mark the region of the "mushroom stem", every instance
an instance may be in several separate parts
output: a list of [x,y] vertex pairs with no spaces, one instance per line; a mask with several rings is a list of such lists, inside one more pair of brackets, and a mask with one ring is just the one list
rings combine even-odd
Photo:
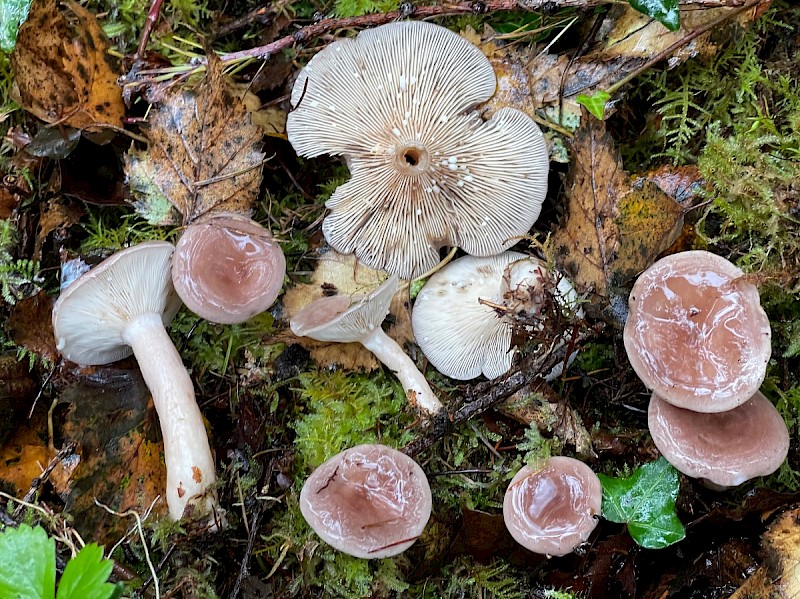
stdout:
[[171,517],[177,520],[181,518],[189,501],[198,496],[202,496],[200,510],[211,513],[216,505],[216,496],[209,488],[215,483],[215,467],[201,413],[197,404],[192,382],[177,351],[167,333],[160,316],[153,312],[132,318],[123,333],[124,341],[131,346],[145,381],[151,393],[159,419],[163,438],[167,476],[167,501]]
[[[396,374],[412,404],[416,404],[419,409],[430,414],[434,415],[443,409],[443,405],[434,394],[423,374],[419,371],[414,363],[396,342],[383,331],[380,327],[376,327],[372,332],[361,341],[365,348],[372,352],[381,362]],[[409,394],[413,392],[413,397]]]

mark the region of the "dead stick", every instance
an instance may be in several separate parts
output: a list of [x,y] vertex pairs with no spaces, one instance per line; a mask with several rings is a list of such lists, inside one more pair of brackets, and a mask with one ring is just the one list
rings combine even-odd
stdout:
[[153,29],[156,22],[157,22],[163,0],[153,0],[146,19],[138,48],[134,57],[134,62],[138,61],[143,57]]
[[[377,26],[409,16],[423,18],[448,14],[481,14],[498,11],[525,10],[532,11],[541,10],[546,6],[548,10],[563,8],[589,8],[609,3],[608,0],[473,0],[473,1],[415,7],[412,13],[397,11],[337,19],[324,19],[317,23],[301,28],[291,34],[266,45],[227,54],[222,59],[223,65],[250,58],[257,59],[267,59],[272,55],[296,44],[303,43],[337,29]],[[705,8],[734,7],[745,7],[746,0],[684,0],[684,5],[690,4]],[[206,59],[202,58],[196,62],[204,65]]]

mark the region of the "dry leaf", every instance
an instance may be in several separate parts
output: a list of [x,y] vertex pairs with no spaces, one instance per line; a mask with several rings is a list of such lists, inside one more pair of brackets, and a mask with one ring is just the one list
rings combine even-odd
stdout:
[[583,292],[591,291],[606,300],[616,288],[623,287],[668,247],[680,230],[684,208],[650,181],[644,181],[633,185],[625,172],[611,137],[606,131],[604,123],[592,118],[585,118],[573,141],[573,156],[566,187],[568,213],[564,225],[553,235],[553,245],[559,263]]
[[26,420],[16,428],[12,438],[7,441],[0,450],[0,480],[11,485],[15,496],[22,497],[29,490],[32,480],[40,476],[49,462],[48,453],[46,443],[39,435],[41,428]]
[[41,212],[33,255],[39,257],[44,243],[49,235],[56,230],[62,231],[79,222],[84,213],[82,209],[74,205],[65,203],[60,199],[54,199],[44,204],[39,205]]
[[258,197],[264,153],[260,150],[261,130],[251,122],[247,110],[241,100],[235,96],[225,79],[220,61],[211,55],[206,76],[194,89],[181,89],[161,99],[150,112],[148,136],[150,140],[149,149],[142,151],[131,149],[126,156],[126,170],[133,193],[137,199],[136,208],[150,222],[170,223],[169,206],[173,206],[181,215],[181,224],[187,224],[212,211],[249,212]]
[[121,128],[125,111],[120,88],[117,84],[118,75],[112,66],[107,52],[110,44],[94,16],[83,7],[72,2],[64,2],[65,12],[59,11],[56,0],[35,0],[31,7],[28,20],[20,27],[17,44],[11,58],[21,103],[24,108],[46,122],[82,129],[97,130],[96,125],[110,125]]
[[257,95],[252,92],[247,84],[233,84],[231,87],[235,95],[240,98],[248,111],[251,122],[256,126],[260,128],[265,135],[286,139],[285,131],[286,127],[287,115],[285,111],[276,106],[272,106],[262,107],[261,101]]

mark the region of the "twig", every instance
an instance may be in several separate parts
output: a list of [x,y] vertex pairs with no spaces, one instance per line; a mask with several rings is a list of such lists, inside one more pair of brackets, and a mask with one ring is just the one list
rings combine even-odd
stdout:
[[157,22],[163,0],[153,0],[144,25],[140,42],[134,57],[134,62],[138,62],[144,56],[149,39],[155,24]]
[[258,527],[258,523],[262,513],[263,505],[260,501],[254,511],[248,534],[248,542],[243,556],[241,562],[240,570],[231,594],[229,599],[236,599],[239,595],[241,587],[248,573],[248,566],[250,557],[252,553]]
[[515,370],[501,379],[483,382],[468,387],[460,406],[449,419],[436,419],[424,434],[401,449],[403,453],[413,457],[429,448],[459,425],[486,411],[540,377],[542,373],[548,372],[555,366],[563,362],[568,347],[576,347],[593,335],[595,331],[589,327],[584,327],[574,335],[574,343],[570,344],[561,343],[559,347],[543,355],[537,354],[522,359]]
[[[584,9],[608,4],[611,0],[473,0],[453,3],[445,3],[429,6],[412,7],[410,11],[408,9],[339,19],[328,18],[296,30],[291,34],[265,45],[226,54],[219,58],[224,65],[252,59],[266,60],[274,54],[298,44],[302,44],[335,30],[341,29],[373,27],[411,16],[418,19],[447,15],[474,14],[482,14],[499,11],[523,10],[530,11],[570,8]],[[683,5],[692,5],[704,8],[739,7],[745,8],[753,5],[746,4],[747,0],[684,0]],[[151,18],[156,19],[161,0],[154,0],[136,57],[142,54],[152,27]],[[127,76],[126,86],[133,87],[148,85],[154,81],[148,79],[136,80],[137,76],[154,74],[153,70],[131,73]],[[193,72],[204,70],[208,61],[207,57],[199,57],[189,66]]]
[[48,479],[50,475],[55,468],[65,457],[73,452],[77,444],[73,442],[67,445],[57,452],[55,456],[50,461],[40,476],[37,477],[32,480],[29,490],[20,502],[20,506],[16,508],[12,516],[16,520],[21,513],[23,507],[30,507],[30,503],[40,488]]

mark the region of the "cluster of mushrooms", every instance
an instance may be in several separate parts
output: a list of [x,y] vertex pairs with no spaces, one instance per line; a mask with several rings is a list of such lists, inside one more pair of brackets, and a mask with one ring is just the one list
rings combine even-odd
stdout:
[[782,464],[788,453],[789,437],[785,422],[773,405],[759,392],[771,353],[771,333],[768,318],[761,306],[757,288],[746,280],[742,271],[724,258],[705,251],[686,251],[662,258],[639,276],[629,297],[630,312],[624,330],[624,345],[634,370],[647,387],[653,390],[648,411],[648,426],[657,448],[676,469],[714,489],[722,489],[738,485],[751,478],[772,473]]
[[[577,294],[567,280],[552,273],[538,259],[509,250],[535,223],[547,190],[548,154],[542,133],[526,113],[510,108],[499,109],[488,118],[474,109],[495,94],[496,80],[492,67],[478,48],[450,30],[425,22],[406,20],[364,31],[356,37],[333,42],[311,59],[294,84],[287,126],[288,139],[300,156],[343,155],[353,176],[329,198],[323,232],[329,246],[389,275],[380,286],[363,296],[336,295],[315,300],[290,318],[292,333],[325,342],[360,342],[398,377],[412,405],[427,419],[441,413],[444,407],[408,354],[380,328],[403,281],[422,277],[438,266],[440,248],[459,247],[467,254],[433,273],[416,298],[411,323],[421,351],[441,373],[456,380],[502,376],[512,366],[511,323],[493,309],[519,287],[549,289],[560,306],[580,316]],[[188,226],[177,244],[153,241],[120,251],[64,288],[52,312],[57,345],[65,358],[82,365],[105,364],[134,354],[153,397],[164,439],[169,513],[174,518],[217,513],[214,462],[190,378],[165,329],[183,303],[201,317],[220,324],[240,323],[272,306],[282,289],[286,268],[284,255],[268,231],[244,215],[218,212]],[[687,274],[683,269],[700,261],[700,253],[691,252],[659,262],[639,279],[632,294],[625,343],[636,371],[655,391],[651,407],[651,430],[661,451],[683,471],[667,451],[685,422],[703,425],[703,418],[680,416],[685,409],[718,413],[723,430],[747,419],[749,435],[736,441],[736,448],[777,436],[755,424],[775,420],[773,407],[757,393],[769,354],[769,327],[754,287],[738,280],[742,273],[710,253],[702,259],[714,266]],[[419,537],[431,513],[431,492],[421,467],[408,456],[382,445],[361,445],[337,454],[313,472],[300,492],[302,514],[322,539],[341,550],[362,558],[386,557],[407,549]],[[523,468],[509,485],[502,510],[513,537],[533,551],[563,556],[587,539],[600,514],[601,486],[590,467],[571,458],[557,457],[538,468]],[[688,354],[673,344],[678,335],[702,356],[678,367]],[[718,484],[737,484],[706,469],[695,473]],[[685,308],[680,323],[664,315],[677,302]],[[770,467],[789,447],[784,425],[785,444],[774,450]],[[698,379],[707,379],[715,388],[706,393]],[[727,369],[718,364],[724,357],[736,365]],[[687,368],[698,376],[680,379]],[[698,461],[683,448],[687,461]]]

